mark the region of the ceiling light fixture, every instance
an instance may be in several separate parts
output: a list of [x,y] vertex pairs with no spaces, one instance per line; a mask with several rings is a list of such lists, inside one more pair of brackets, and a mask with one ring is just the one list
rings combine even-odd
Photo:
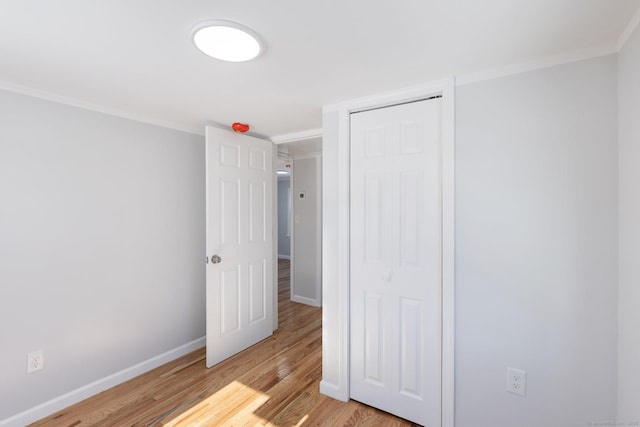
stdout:
[[263,51],[263,45],[260,38],[257,33],[250,29],[234,22],[221,20],[209,20],[201,23],[195,26],[192,33],[194,42],[197,48],[207,55],[220,60],[231,62],[241,62],[248,61],[257,57]]

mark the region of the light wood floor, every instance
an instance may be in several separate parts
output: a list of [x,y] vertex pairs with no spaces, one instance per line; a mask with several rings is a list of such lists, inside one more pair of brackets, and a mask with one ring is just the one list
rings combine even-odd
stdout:
[[353,401],[345,403],[334,400],[319,393],[319,382],[321,378],[321,309],[291,302],[289,298],[289,262],[281,260],[279,264],[279,330],[271,337],[209,369],[205,368],[205,352],[203,348],[34,423],[33,426],[242,426],[252,425],[288,426],[414,426],[409,422]]

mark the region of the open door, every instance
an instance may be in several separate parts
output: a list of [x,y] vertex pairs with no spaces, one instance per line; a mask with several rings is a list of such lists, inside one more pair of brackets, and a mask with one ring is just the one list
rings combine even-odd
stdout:
[[272,144],[268,141],[211,127],[206,127],[206,181],[207,230],[206,245],[207,255],[206,278],[206,339],[207,367],[210,367],[260,341],[272,334],[274,310],[273,303],[273,246],[272,225],[273,205]]

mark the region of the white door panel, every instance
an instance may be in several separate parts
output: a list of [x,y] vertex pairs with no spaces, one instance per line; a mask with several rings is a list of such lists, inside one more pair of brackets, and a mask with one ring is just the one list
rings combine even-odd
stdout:
[[[207,290],[206,295],[207,317],[207,367],[211,366],[271,335],[273,323],[272,204],[272,146],[270,142],[220,129],[207,127],[206,140],[207,186],[207,267],[206,274]],[[219,255],[221,262],[211,263],[212,255]]]
[[442,233],[441,102],[439,98],[351,114],[351,298],[351,366],[350,389],[352,398],[424,425],[439,426],[441,422],[441,343]]

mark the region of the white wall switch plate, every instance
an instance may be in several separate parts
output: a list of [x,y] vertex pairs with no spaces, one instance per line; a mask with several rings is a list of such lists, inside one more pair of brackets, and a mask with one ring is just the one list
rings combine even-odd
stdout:
[[511,368],[507,368],[507,376],[506,391],[522,396],[525,396],[526,390],[526,372],[518,369]]

